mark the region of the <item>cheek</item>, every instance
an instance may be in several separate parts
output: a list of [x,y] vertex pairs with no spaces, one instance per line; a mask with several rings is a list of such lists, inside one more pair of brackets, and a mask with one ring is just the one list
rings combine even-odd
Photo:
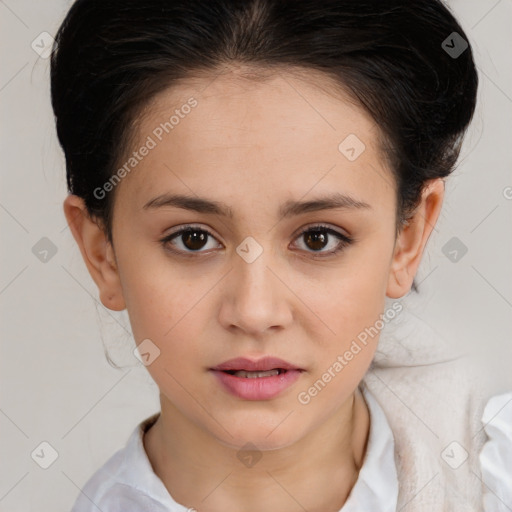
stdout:
[[[378,251],[368,244],[368,246],[350,255],[339,268],[330,270],[323,278],[316,277],[307,281],[303,280],[302,285],[295,288],[297,295],[304,297],[307,304],[313,311],[325,324],[322,334],[327,334],[340,340],[348,340],[366,327],[372,326],[383,311],[389,270],[388,262],[381,256],[386,253],[387,247],[381,247]],[[295,283],[301,283],[301,279],[297,279]]]
[[200,301],[201,296],[206,294],[208,288],[204,283],[194,290],[186,276],[160,274],[139,272],[136,278],[128,284],[130,291],[127,306],[134,339],[137,345],[147,339],[151,340],[153,349],[159,355],[145,367],[162,392],[183,401],[185,405],[190,398],[181,386],[186,385],[187,392],[195,393],[194,380],[190,381],[189,369],[193,367],[200,368],[208,365],[207,359],[208,353],[200,343],[204,336],[204,322],[199,321],[199,317],[206,314],[204,307],[208,304]]
[[373,359],[380,335],[380,320],[384,305],[380,284],[371,279],[366,283],[361,283],[361,278],[353,277],[339,280],[339,290],[331,295],[318,295],[316,313],[329,328],[313,334],[310,349],[315,352],[310,374],[298,391],[297,402],[309,413],[313,413],[320,420],[334,411],[356,388],[364,376]]
[[136,345],[148,337],[158,345],[162,344],[159,340],[165,339],[165,335],[178,321],[186,313],[184,309],[188,302],[187,297],[187,287],[183,285],[184,278],[179,275],[176,268],[169,264],[162,264],[163,257],[156,258],[148,251],[135,250],[123,252],[119,250],[118,264],[123,296],[125,301],[134,338]]
[[[383,243],[379,250],[375,250],[372,243],[359,252],[337,271],[333,272],[325,282],[317,282],[315,287],[302,287],[300,294],[308,299],[306,301],[321,322],[315,321],[319,329],[309,334],[316,347],[322,347],[317,353],[316,365],[313,370],[314,378],[320,378],[337,361],[337,357],[346,355],[342,372],[336,372],[337,379],[333,379],[342,387],[356,385],[363,376],[374,355],[380,335],[381,319],[385,305],[385,294],[388,278],[387,260],[381,256],[388,250],[391,251],[391,245]],[[339,387],[335,383],[330,389]]]
[[126,303],[134,335],[136,341],[145,338],[154,338],[163,342],[170,339],[185,326],[189,329],[190,336],[192,336],[195,323],[190,321],[197,312],[197,304],[202,295],[206,293],[207,289],[204,282],[195,286],[191,284],[189,279],[181,273],[165,271],[160,273],[155,267],[152,272],[137,272],[132,279],[128,279],[124,286],[128,296]]
[[131,233],[124,229],[129,222],[119,227],[119,231],[116,252],[122,289],[135,339],[137,343],[142,339],[154,337],[159,338],[172,327],[184,313],[183,309],[188,302],[187,295],[191,293],[191,287],[187,285],[188,277],[182,266],[175,263],[169,258],[164,249],[158,241],[148,240],[148,234],[135,231]]
[[[378,342],[380,331],[380,320],[384,305],[384,298],[373,288],[353,287],[345,286],[344,290],[335,296],[331,296],[330,301],[322,296],[322,305],[317,311],[324,324],[330,328],[314,334],[312,342],[317,348],[313,373],[315,378],[319,378],[330,369],[341,376],[335,380],[339,383],[344,382],[343,387],[349,382],[355,385],[362,377],[373,357]],[[333,366],[338,360],[338,356],[342,356],[342,372],[338,364],[338,372]]]

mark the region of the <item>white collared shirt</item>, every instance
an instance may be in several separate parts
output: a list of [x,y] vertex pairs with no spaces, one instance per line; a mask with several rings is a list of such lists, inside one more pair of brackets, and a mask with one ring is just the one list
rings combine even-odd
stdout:
[[[159,412],[143,421],[135,428],[124,447],[113,454],[107,462],[92,475],[80,493],[71,512],[130,512],[192,512],[194,509],[178,503],[173,499],[160,479],[154,472],[143,445],[143,434],[158,418]],[[394,438],[384,412],[372,394],[363,385],[361,389],[370,413],[370,427],[366,452],[357,480],[340,512],[396,512],[398,494],[398,482],[394,454]],[[484,499],[486,505],[485,512],[500,512],[512,507],[512,484],[506,480],[511,478],[512,458],[512,392],[499,397],[500,403],[489,401],[482,419],[485,425],[492,413],[493,421],[484,427],[490,439],[485,445],[480,458],[485,482],[493,490]],[[497,506],[495,496],[499,496],[500,502]],[[496,453],[502,454],[496,462]],[[495,508],[501,504],[503,508]]]

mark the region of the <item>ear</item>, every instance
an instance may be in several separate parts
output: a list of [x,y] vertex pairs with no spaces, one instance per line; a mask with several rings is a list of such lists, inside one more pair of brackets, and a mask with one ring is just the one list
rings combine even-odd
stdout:
[[122,289],[113,248],[109,241],[103,228],[93,219],[89,215],[83,199],[75,195],[68,195],[63,204],[64,213],[73,236],[79,247],[85,263],[91,276],[98,287],[100,300],[104,306],[111,310],[120,311],[126,307],[122,292]]
[[442,177],[429,181],[423,190],[421,200],[412,217],[398,235],[391,264],[386,295],[391,298],[400,298],[409,292],[415,275],[419,266],[424,249],[440,213],[444,196],[445,185]]

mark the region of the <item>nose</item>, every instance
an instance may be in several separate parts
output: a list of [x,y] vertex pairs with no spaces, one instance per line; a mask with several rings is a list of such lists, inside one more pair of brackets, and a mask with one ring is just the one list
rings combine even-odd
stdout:
[[279,276],[279,270],[275,258],[271,258],[272,250],[264,249],[260,255],[254,261],[246,260],[237,254],[233,255],[233,269],[226,278],[219,319],[224,328],[231,330],[237,329],[253,337],[263,334],[270,330],[284,329],[293,321],[292,301],[293,293],[288,287],[284,276]]

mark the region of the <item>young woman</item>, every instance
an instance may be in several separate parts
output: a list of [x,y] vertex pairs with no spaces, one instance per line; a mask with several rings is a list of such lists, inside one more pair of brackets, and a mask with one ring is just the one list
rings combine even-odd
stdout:
[[[59,140],[65,152],[69,193],[63,210],[105,307],[128,312],[139,357],[160,389],[161,411],[140,423],[125,446],[89,479],[72,511],[245,511],[481,511],[485,500],[478,456],[486,439],[480,420],[483,407],[466,368],[399,299],[416,289],[414,278],[443,202],[445,178],[452,172],[476,103],[477,75],[466,35],[447,8],[438,0],[202,0],[79,0],[73,4],[56,37],[51,64],[52,99]],[[393,324],[394,336],[378,346],[380,330]]]

